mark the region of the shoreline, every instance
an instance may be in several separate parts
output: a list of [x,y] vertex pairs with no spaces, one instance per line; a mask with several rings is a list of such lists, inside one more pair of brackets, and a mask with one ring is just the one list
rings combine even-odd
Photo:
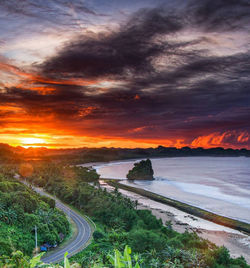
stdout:
[[[123,161],[114,161],[103,163],[93,163],[92,167],[104,178],[118,180],[123,184],[142,189],[182,203],[181,208],[186,204],[195,207],[200,208],[203,215],[206,211],[216,217],[220,224],[224,224],[226,221],[226,225],[235,228],[226,220],[222,219],[222,223],[217,216],[219,216],[234,220],[237,222],[243,222],[243,225],[250,224],[250,196],[249,179],[246,175],[250,173],[249,165],[250,161],[242,159],[240,160],[233,160],[220,158],[218,161],[213,157],[201,157],[197,161],[194,156],[189,159],[184,157],[179,161],[177,157],[172,160],[168,158],[161,159],[159,158],[152,159],[152,164],[155,169],[155,180],[151,182],[136,180],[133,182],[126,180],[126,174],[132,167],[135,159]],[[250,229],[248,226],[247,229],[238,229],[249,233]],[[199,161],[199,169],[195,164]],[[241,175],[242,167],[245,172]],[[230,162],[233,164],[231,168]],[[165,171],[166,166],[168,167]]]
[[[138,201],[137,209],[144,209],[151,210],[152,214],[163,221],[163,225],[170,221],[171,221],[172,227],[175,231],[182,233],[186,231],[192,232],[196,232],[201,238],[206,239],[218,246],[224,246],[229,249],[230,253],[232,257],[238,257],[243,256],[249,264],[250,262],[250,236],[247,234],[239,231],[196,216],[192,215],[191,213],[182,211],[179,209],[168,204],[153,200],[148,197],[134,192],[129,190],[123,189],[118,187],[121,194],[129,198],[134,201]],[[101,179],[102,182],[100,187],[107,188],[107,190],[112,191],[115,186],[110,185],[105,179]]]
[[187,213],[212,222],[217,224],[231,228],[245,233],[250,236],[250,224],[248,223],[237,220],[216,214],[198,207],[173,199],[148,191],[144,189],[135,187],[128,185],[120,183],[120,180],[106,179],[101,178],[104,180],[111,186],[123,189],[140,195],[148,198],[157,202],[170,206]]

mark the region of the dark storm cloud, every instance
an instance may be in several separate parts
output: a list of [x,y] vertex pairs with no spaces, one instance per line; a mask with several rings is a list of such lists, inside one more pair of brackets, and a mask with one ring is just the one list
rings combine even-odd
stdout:
[[228,31],[231,30],[235,30],[244,28],[249,30],[250,6],[250,1],[248,0],[195,0],[190,2],[190,4],[187,9],[187,14],[191,14],[191,19],[195,24],[206,27],[204,28],[209,31],[224,30]]
[[[122,134],[129,137],[139,135],[144,136],[157,135],[161,136],[165,133],[174,138],[181,131],[191,138],[195,133],[202,134],[215,129],[220,131],[242,129],[249,130],[249,95],[250,91],[249,87],[250,79],[246,74],[249,63],[249,55],[236,55],[217,60],[213,58],[209,62],[202,59],[197,64],[199,68],[193,67],[193,63],[189,63],[182,70],[178,69],[176,73],[157,74],[153,76],[128,81],[127,90],[116,88],[101,94],[88,95],[91,90],[88,86],[83,87],[68,85],[58,85],[53,87],[57,90],[52,94],[42,96],[36,92],[11,88],[5,96],[6,103],[15,102],[25,107],[30,114],[53,114],[60,120],[70,121],[72,126],[76,123],[76,127],[82,131],[86,128],[82,120],[91,120],[92,125],[87,127],[95,131],[99,127],[103,134],[108,134],[111,130],[114,135]],[[191,79],[197,76],[203,76],[209,74],[209,78],[196,80],[188,83],[186,79]],[[144,127],[143,132],[132,133],[127,130]],[[145,91],[146,85],[150,88],[157,88],[153,92]],[[89,106],[93,108],[90,113],[83,113]],[[216,66],[215,70],[210,66]],[[2,94],[1,100],[4,99]],[[137,94],[139,98],[135,98]],[[115,130],[112,126],[116,126]]]
[[111,75],[119,75],[132,73],[143,73],[153,71],[151,60],[165,50],[167,46],[162,42],[153,40],[157,35],[173,33],[179,31],[182,27],[180,20],[172,14],[172,16],[166,15],[166,11],[158,9],[152,10],[143,10],[137,13],[131,18],[127,24],[121,26],[120,30],[106,34],[91,37],[87,36],[80,37],[61,50],[58,55],[49,59],[43,66],[43,70],[45,74],[55,75],[62,73],[85,77],[99,77]]
[[[247,134],[241,139],[237,140],[241,132],[250,133],[250,72],[250,49],[225,55],[214,52],[209,46],[211,41],[210,35],[211,31],[221,33],[232,31],[247,32],[250,22],[246,19],[249,14],[249,1],[238,0],[216,1],[189,1],[187,5],[173,10],[166,7],[151,9],[144,9],[137,12],[117,29],[96,35],[87,34],[67,43],[53,56],[45,60],[43,64],[37,67],[41,72],[41,76],[51,79],[52,83],[37,81],[37,84],[54,88],[54,93],[41,95],[36,91],[32,91],[22,88],[5,88],[5,92],[0,93],[0,103],[15,103],[25,108],[28,113],[35,114],[52,114],[59,120],[79,133],[86,133],[127,138],[162,139],[173,139],[182,137],[190,144],[195,137],[214,133],[218,135],[226,133],[223,140],[227,143],[250,146]],[[77,84],[69,85],[61,83],[54,84],[53,79],[61,78],[91,80],[97,83],[95,87],[91,85],[81,86]],[[180,39],[185,30],[189,30],[203,32],[197,37],[192,37],[187,41]],[[98,82],[106,79],[111,83],[106,87],[98,86]],[[114,82],[121,82],[120,86]]]
[[[149,87],[155,85],[161,85],[171,87],[172,85],[174,89],[178,89],[179,86],[192,89],[193,88],[204,88],[204,82],[203,77],[209,76],[209,79],[206,79],[205,85],[211,89],[220,87],[226,83],[232,82],[231,85],[226,84],[228,91],[237,90],[243,84],[250,81],[250,76],[249,72],[250,68],[250,52],[247,53],[242,53],[231,56],[200,56],[202,55],[193,56],[184,62],[173,71],[163,71],[142,79],[134,79],[134,85],[140,87]],[[199,78],[197,82],[193,80]]]
[[[236,28],[245,29],[249,28],[250,4],[249,0],[220,0],[215,2],[210,0],[202,1],[194,0],[196,1],[189,1],[187,6],[183,9],[169,9],[167,6],[150,10],[146,9],[139,11],[133,15],[127,23],[121,26],[119,30],[97,36],[80,36],[75,40],[69,43],[59,51],[59,53],[46,61],[43,66],[43,73],[48,75],[55,76],[62,74],[84,77],[99,77],[111,75],[138,74],[152,73],[154,70],[152,63],[156,57],[163,54],[168,55],[179,55],[183,52],[182,47],[190,45],[190,42],[185,43],[181,42],[170,42],[166,40],[157,39],[160,35],[169,36],[179,32],[186,28],[198,28],[202,27],[206,30],[212,31],[231,30]],[[209,42],[209,38],[204,37],[200,40],[193,40],[193,42]],[[193,59],[198,53],[194,51],[189,51],[189,56]],[[196,63],[192,66],[194,71],[206,65],[200,66]],[[185,58],[178,58],[184,62]]]

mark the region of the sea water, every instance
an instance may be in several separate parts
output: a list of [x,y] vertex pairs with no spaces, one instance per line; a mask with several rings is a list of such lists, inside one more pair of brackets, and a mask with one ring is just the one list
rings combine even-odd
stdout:
[[155,181],[136,180],[132,182],[126,181],[126,175],[128,172],[138,160],[124,161],[118,161],[94,166],[102,178],[107,178],[122,179],[123,183],[147,190],[161,195],[193,205],[224,216],[250,223],[250,158],[242,157],[177,157],[173,158],[163,158],[151,159],[154,172]]

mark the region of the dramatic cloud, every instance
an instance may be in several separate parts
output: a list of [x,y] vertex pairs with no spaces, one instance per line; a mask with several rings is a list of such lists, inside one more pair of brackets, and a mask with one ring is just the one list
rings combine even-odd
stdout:
[[127,24],[121,26],[119,30],[114,32],[92,36],[81,36],[76,40],[72,42],[62,49],[59,54],[49,59],[43,66],[43,70],[45,74],[58,74],[75,75],[83,77],[101,77],[111,75],[122,75],[132,73],[144,74],[152,71],[152,62],[153,58],[164,52],[168,45],[164,41],[158,40],[154,40],[158,35],[174,33],[182,28],[179,17],[171,16],[161,9],[156,9],[152,10],[143,10],[134,14]]
[[63,0],[44,1],[38,0],[39,1],[25,0],[20,1],[12,0],[1,0],[0,7],[1,5],[2,10],[8,14],[13,15],[20,16],[20,18],[25,17],[31,18],[35,20],[46,20],[54,23],[56,22],[61,24],[63,20],[65,24],[70,22],[71,20],[71,24],[75,23],[76,18],[72,20],[72,13],[77,11],[77,15],[80,16],[84,14],[87,15],[100,16],[104,16],[104,14],[100,14],[96,12],[90,8],[84,3],[86,1],[78,0],[71,1]]
[[223,30],[224,31],[236,30],[249,29],[250,4],[250,0],[219,0],[215,1],[211,0],[205,0],[201,1],[199,0],[190,1],[191,3],[188,10],[194,19],[194,22],[198,25],[204,26],[205,29],[209,31]]
[[[4,74],[0,91],[0,104],[2,108],[0,116],[0,124],[6,133],[13,134],[18,133],[39,133],[43,135],[50,134],[51,144],[65,144],[60,139],[61,136],[75,147],[74,137],[82,141],[79,146],[87,145],[89,139],[91,147],[95,144],[113,146],[156,146],[160,144],[168,146],[198,146],[210,147],[221,146],[238,148],[243,147],[250,148],[250,87],[250,61],[249,32],[250,2],[242,0],[195,1],[179,5],[172,1],[158,7],[146,8],[142,6],[139,10],[118,21],[119,26],[107,26],[105,31],[85,31],[70,38],[65,43],[61,43],[57,49],[38,63],[34,63],[29,66],[17,67],[11,62],[2,60],[0,68]],[[32,1],[25,1],[23,6],[17,5],[17,10],[12,10],[6,1],[4,10],[21,15],[21,10],[26,12],[23,17],[40,17],[40,10],[48,8],[57,14],[56,7],[60,6],[59,16],[68,12],[67,1],[51,1],[50,5],[42,4],[31,8]],[[73,1],[74,11],[99,18],[105,17],[97,7],[92,9],[87,5],[82,5],[81,1]]]
[[231,132],[227,131],[229,132],[219,133],[213,133],[206,136],[201,136],[192,141],[192,146],[197,147],[206,147],[204,148],[213,147],[218,147],[222,145],[229,147],[233,144],[235,144],[236,148],[239,146],[244,146],[248,147],[250,143],[250,136],[248,132],[244,131],[245,132],[241,132],[233,131]]

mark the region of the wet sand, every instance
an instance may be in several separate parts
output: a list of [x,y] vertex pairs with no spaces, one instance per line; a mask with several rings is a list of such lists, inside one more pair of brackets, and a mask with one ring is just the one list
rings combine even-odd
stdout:
[[[169,221],[171,221],[173,229],[177,231],[182,233],[186,230],[196,232],[199,236],[212,242],[218,246],[224,246],[228,248],[232,257],[238,257],[243,256],[249,264],[250,262],[250,236],[247,235],[239,231],[226,227],[217,224],[197,217],[179,210],[170,206],[157,202],[132,192],[127,191],[122,189],[118,189],[124,196],[129,197],[132,201],[138,200],[138,205],[137,209],[146,209],[151,210],[153,215],[162,220],[164,224]],[[112,191],[114,188],[104,183],[103,183],[101,187],[105,187],[108,191]]]

